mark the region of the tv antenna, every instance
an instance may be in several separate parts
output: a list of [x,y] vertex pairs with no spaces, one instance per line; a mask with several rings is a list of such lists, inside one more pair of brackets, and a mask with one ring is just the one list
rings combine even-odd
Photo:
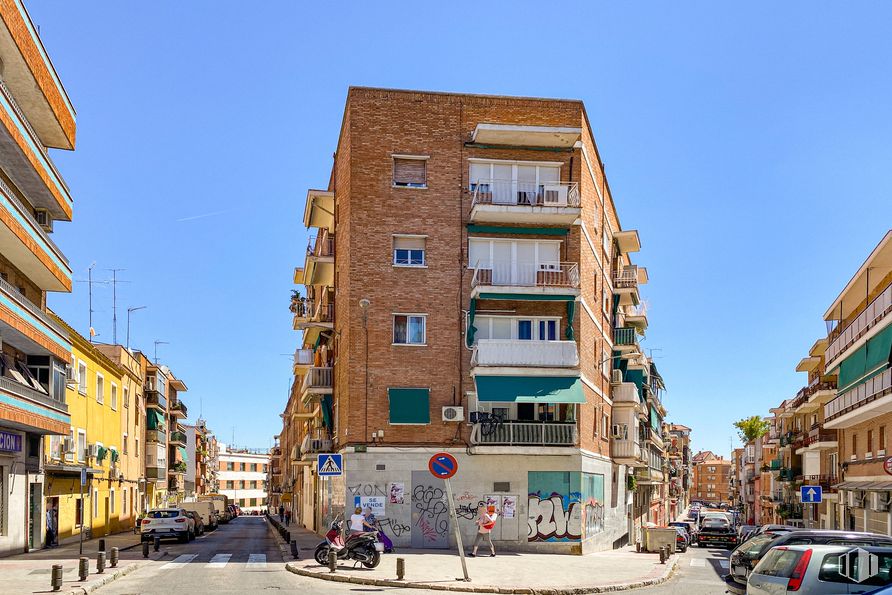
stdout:
[[157,353],[158,345],[168,344],[170,343],[166,341],[156,340],[158,339],[154,340],[154,363],[157,364],[158,362],[158,357]]
[[116,306],[116,287],[118,283],[130,283],[127,281],[117,280],[116,275],[117,272],[127,270],[122,268],[106,269],[112,273],[112,277],[111,281],[106,281],[106,283],[111,283],[113,291],[113,334],[112,343],[117,345],[117,329]]

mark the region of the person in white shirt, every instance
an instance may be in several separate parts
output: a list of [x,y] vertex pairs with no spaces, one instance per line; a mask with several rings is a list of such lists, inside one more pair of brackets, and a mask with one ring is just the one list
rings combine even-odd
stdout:
[[351,536],[361,533],[365,531],[364,526],[365,517],[363,516],[361,507],[356,506],[354,513],[350,518],[350,526]]

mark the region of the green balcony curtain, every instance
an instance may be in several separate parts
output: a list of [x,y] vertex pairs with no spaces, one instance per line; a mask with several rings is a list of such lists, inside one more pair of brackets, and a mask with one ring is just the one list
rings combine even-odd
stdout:
[[474,342],[477,330],[474,324],[475,314],[476,316],[477,298],[470,299],[468,328],[467,335],[467,346],[471,347]]
[[840,364],[838,385],[840,394],[845,392],[857,385],[864,382],[889,366],[892,355],[892,326],[889,326],[869,340]]
[[163,424],[164,419],[161,413],[154,409],[148,409],[147,414],[147,428],[150,430],[157,430],[159,426]]
[[97,456],[97,462],[102,463],[108,453],[108,449],[104,447],[100,446],[98,449]]
[[574,299],[574,301],[567,301],[566,305],[567,313],[567,327],[565,332],[565,336],[567,340],[574,340],[574,335],[573,324],[575,312],[576,303]]
[[177,449],[180,453],[181,457],[184,462],[189,460],[188,455],[188,454],[185,447],[177,447]]
[[323,420],[323,425],[330,430],[334,429],[333,428],[332,423],[333,416],[332,405],[332,400],[333,400],[331,395],[325,395],[322,399],[321,405]]
[[483,376],[477,375],[475,379],[478,401],[483,402],[549,403],[585,403],[586,401],[579,377],[557,377],[545,376],[541,377],[527,376]]

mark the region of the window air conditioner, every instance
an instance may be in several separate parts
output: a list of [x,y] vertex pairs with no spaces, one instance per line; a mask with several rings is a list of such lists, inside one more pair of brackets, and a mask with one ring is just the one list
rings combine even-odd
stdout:
[[621,384],[623,381],[622,370],[612,370],[611,375],[611,384]]
[[92,443],[87,445],[86,453],[89,458],[97,458],[99,451],[99,447],[96,443]]
[[451,406],[444,406],[442,409],[442,421],[447,422],[459,422],[464,420],[464,411],[463,407],[459,406],[455,407]]
[[51,216],[47,210],[43,209],[35,209],[35,218],[39,226],[47,232],[52,232],[53,228],[53,220]]

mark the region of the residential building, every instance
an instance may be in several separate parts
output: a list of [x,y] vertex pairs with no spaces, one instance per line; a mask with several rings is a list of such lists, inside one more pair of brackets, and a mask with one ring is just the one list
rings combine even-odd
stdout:
[[702,451],[693,457],[693,483],[691,491],[691,500],[718,504],[730,502],[729,488],[732,469],[732,461],[716,455],[709,451]]
[[[290,497],[303,525],[317,527],[355,503],[375,503],[386,494],[385,507],[375,509],[402,530],[392,535],[396,546],[446,547],[454,537],[444,514],[412,514],[412,503],[425,494],[441,494],[442,482],[427,471],[429,457],[439,450],[455,455],[461,470],[453,480],[459,505],[474,509],[490,499],[500,505],[503,515],[494,539],[511,548],[581,553],[637,541],[643,522],[665,523],[669,508],[662,378],[640,345],[649,320],[639,295],[648,273],[631,259],[641,246],[637,231],[622,228],[583,104],[577,101],[350,88],[328,188],[308,191],[303,223],[315,232],[293,280],[306,291],[292,295],[293,328],[303,331],[302,345],[295,355],[295,385],[284,413],[277,453],[283,484],[270,483]],[[344,476],[321,480],[310,471],[318,454],[331,451],[344,454]],[[458,521],[466,538],[472,538],[475,527],[471,517]]]
[[238,505],[244,512],[265,512],[268,506],[266,485],[269,462],[268,452],[264,450],[236,449],[224,444],[219,444],[217,480],[219,485],[218,492],[227,496],[231,503]]
[[[66,400],[71,418],[70,426],[65,436],[51,435],[44,440],[45,459],[46,507],[56,511],[59,541],[78,537],[82,531],[88,537],[103,536],[132,528],[138,513],[140,469],[138,459],[131,454],[129,439],[125,429],[133,430],[129,422],[132,418],[129,392],[141,384],[134,361],[128,354],[127,368],[104,354],[113,346],[99,347],[78,334],[62,320],[50,313],[54,322],[65,330],[72,344],[73,381],[66,388]],[[87,484],[81,487],[81,470],[86,468]]]
[[65,399],[66,366],[70,360],[71,344],[66,332],[46,313],[47,292],[71,292],[71,268],[65,256],[50,238],[55,221],[71,221],[72,196],[49,154],[48,148],[73,150],[75,141],[75,112],[23,3],[5,2],[0,9],[0,140],[0,326],[0,556],[42,547],[45,534],[44,496],[48,486],[41,470],[44,436],[68,434],[70,418]]
[[679,515],[686,510],[690,503],[690,495],[693,476],[692,455],[690,450],[691,436],[691,428],[680,424],[666,424],[669,437],[667,452],[669,460],[669,499],[670,503],[669,520],[674,520]]
[[216,472],[216,462],[212,459],[215,455],[215,437],[207,428],[205,420],[199,418],[194,425],[182,424],[186,437],[186,456],[187,468],[184,477],[184,487],[185,497],[190,498],[215,492],[209,488],[213,485]]

